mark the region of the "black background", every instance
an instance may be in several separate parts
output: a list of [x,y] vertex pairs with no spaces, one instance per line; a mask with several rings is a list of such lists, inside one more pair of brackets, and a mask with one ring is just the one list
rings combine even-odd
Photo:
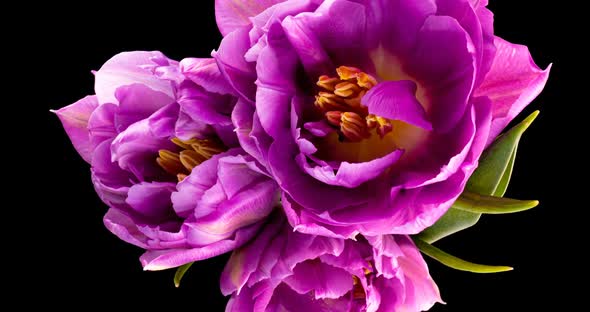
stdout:
[[[75,152],[56,117],[47,111],[65,106],[93,92],[93,77],[90,72],[118,52],[129,50],[161,50],[169,57],[179,60],[186,56],[207,57],[221,40],[214,18],[213,1],[194,1],[191,6],[175,1],[167,1],[159,4],[127,7],[95,3],[82,5],[35,7],[23,21],[21,32],[12,32],[14,55],[3,60],[17,66],[22,77],[16,83],[25,89],[19,92],[19,101],[10,103],[25,109],[23,127],[32,133],[17,138],[16,155],[25,156],[25,162],[8,162],[8,169],[17,171],[18,187],[14,191],[22,205],[8,205],[6,209],[16,213],[17,217],[6,217],[6,222],[18,229],[11,231],[10,241],[17,245],[17,256],[7,270],[18,278],[11,279],[12,288],[29,296],[19,303],[53,307],[82,309],[99,306],[118,308],[123,306],[153,310],[164,306],[169,311],[188,308],[193,311],[223,311],[226,300],[219,292],[218,279],[228,255],[194,264],[178,290],[172,283],[173,271],[143,272],[138,260],[141,250],[119,240],[104,228],[101,218],[106,209],[95,194],[90,181],[88,166]],[[537,64],[544,69],[550,62],[554,65],[547,87],[518,119],[537,109],[542,113],[526,134],[519,148],[515,172],[507,195],[515,198],[540,199],[541,205],[533,210],[520,214],[484,217],[476,227],[441,241],[438,246],[454,254],[475,262],[515,266],[515,270],[507,273],[483,275],[455,271],[429,260],[429,267],[447,305],[438,305],[431,311],[534,311],[544,308],[568,311],[581,300],[574,295],[575,287],[567,279],[583,281],[583,269],[577,266],[579,229],[574,224],[585,207],[571,187],[573,183],[566,175],[586,169],[572,158],[578,153],[569,142],[585,138],[580,125],[572,120],[580,91],[570,86],[571,74],[568,70],[572,47],[564,34],[570,33],[559,4],[528,1],[492,1],[491,8],[494,12],[496,34],[510,41],[528,45]]]

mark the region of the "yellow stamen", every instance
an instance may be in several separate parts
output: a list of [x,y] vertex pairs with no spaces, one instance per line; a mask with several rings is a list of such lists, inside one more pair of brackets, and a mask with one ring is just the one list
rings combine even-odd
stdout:
[[357,68],[348,66],[341,66],[336,69],[337,73],[341,80],[345,80],[356,79],[358,74],[361,73],[361,70]]
[[376,129],[377,133],[379,134],[382,139],[385,135],[386,135],[393,130],[393,126],[390,120],[373,114],[369,114],[366,118],[366,122],[369,129],[377,128]]
[[187,177],[194,168],[214,155],[227,150],[223,144],[219,140],[213,139],[192,139],[184,141],[174,137],[171,141],[183,150],[177,153],[167,150],[159,150],[156,161],[166,172],[177,177],[178,181],[181,181]]
[[337,78],[333,78],[325,75],[321,75],[318,80],[317,85],[322,88],[333,92],[335,89],[335,85],[341,81]]
[[183,170],[184,168],[180,162],[179,155],[175,153],[165,150],[159,150],[159,156],[156,160],[159,165],[167,172],[171,174],[175,174]]
[[368,108],[361,104],[361,100],[368,90],[377,85],[377,80],[373,77],[357,68],[348,66],[341,66],[336,69],[339,78],[324,75],[320,76],[318,80],[317,85],[326,91],[319,91],[316,97],[315,105],[324,115],[329,124],[335,127],[339,127],[339,131],[340,137],[352,142],[357,142],[370,137],[370,130],[375,129],[380,136],[382,138],[393,129],[391,122],[387,119],[381,117],[368,114]]
[[192,150],[185,150],[181,152],[180,153],[180,161],[184,167],[190,171],[201,163],[207,159],[203,157],[203,156],[196,152]]
[[342,113],[341,111],[329,111],[325,113],[326,120],[332,125],[335,126],[340,127],[341,123]]
[[356,95],[361,91],[360,87],[354,83],[350,82],[344,82],[337,84],[335,87],[334,94],[341,97],[347,98],[351,96]]

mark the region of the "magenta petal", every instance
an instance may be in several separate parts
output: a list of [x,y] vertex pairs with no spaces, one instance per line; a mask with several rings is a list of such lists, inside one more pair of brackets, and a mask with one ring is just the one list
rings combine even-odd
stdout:
[[149,219],[163,220],[174,214],[170,198],[171,194],[176,188],[176,184],[168,182],[143,182],[132,186],[129,190],[126,201],[132,209]]
[[181,73],[189,79],[209,92],[213,92],[221,94],[232,94],[234,91],[230,84],[226,81],[218,67],[214,58],[184,58],[179,64]]
[[144,51],[133,51],[120,53],[114,56],[106,62],[103,65],[95,74],[95,90],[99,103],[112,103],[117,104],[118,100],[115,96],[115,92],[119,87],[132,84],[142,84],[155,91],[161,92],[174,99],[174,90],[171,82],[167,80],[163,80],[156,76],[150,67],[154,67],[165,64],[168,60],[161,52],[155,51],[148,52]]
[[145,119],[133,124],[115,138],[112,143],[111,150],[111,160],[118,163],[121,168],[134,174],[138,181],[142,181],[149,178],[160,176],[163,172],[154,160],[159,150],[164,149],[173,150],[174,146],[168,138],[162,138],[154,135],[149,126],[149,120]]
[[115,124],[117,131],[122,132],[133,123],[145,119],[158,110],[174,102],[174,99],[164,93],[157,91],[155,91],[145,85],[137,83],[119,87],[116,91],[115,94],[119,104],[119,108],[115,116]]
[[319,219],[306,211],[287,194],[283,193],[282,196],[282,206],[290,225],[298,232],[313,235],[331,237],[341,239],[354,239],[358,233],[357,227],[353,226],[333,226],[320,223]]
[[267,311],[277,312],[288,311],[322,312],[333,311],[349,311],[348,306],[349,301],[348,298],[342,298],[329,300],[317,300],[310,294],[303,295],[299,294],[292,289],[283,284],[276,288],[272,298],[267,307]]
[[239,247],[248,241],[258,231],[258,227],[254,226],[250,226],[236,231],[235,237],[222,240],[205,246],[185,249],[153,250],[148,250],[139,258],[145,270],[154,271],[167,269],[177,267],[187,263],[210,258],[230,251]]
[[181,106],[179,113],[174,129],[174,132],[177,137],[182,140],[189,140],[194,138],[198,138],[200,139],[205,138],[212,133],[211,126],[201,121],[194,120],[190,115],[183,111]]
[[277,3],[283,2],[285,0],[251,0],[245,1],[237,0],[215,0],[215,13],[217,25],[220,31],[224,36],[237,29],[250,24],[250,18],[255,16],[262,12],[269,7]]
[[178,92],[178,101],[182,111],[190,116],[194,120],[208,124],[221,125],[227,125],[231,124],[230,117],[235,101],[230,95],[222,95],[214,93],[206,92],[203,88],[196,86],[190,82],[180,85]]
[[259,148],[258,149],[257,139],[253,136],[254,120],[254,108],[252,104],[247,102],[243,99],[239,99],[232,113],[232,123],[235,127],[235,132],[241,146],[246,152],[262,163],[265,163],[264,159]]
[[88,96],[70,105],[55,111],[54,111],[62,123],[65,130],[76,150],[86,162],[90,163],[94,148],[91,143],[89,135],[88,124],[91,115],[98,106],[98,104],[96,96]]
[[137,226],[133,220],[128,216],[123,213],[117,209],[111,208],[104,217],[103,221],[106,228],[122,240],[129,243],[145,249],[149,248],[147,244],[147,237],[141,232],[137,230]]
[[308,122],[304,124],[304,128],[312,134],[318,137],[324,137],[329,134],[335,131],[325,120],[321,120],[323,121],[313,122]]
[[254,102],[256,87],[254,83],[256,79],[255,70],[255,64],[247,62],[244,56],[250,48],[250,43],[248,35],[248,29],[239,29],[223,38],[217,52],[213,52],[212,55],[215,59],[222,74],[225,78],[238,94],[249,101]]
[[479,85],[488,71],[492,61],[495,52],[493,30],[493,16],[490,11],[485,8],[485,4],[481,3],[472,5],[466,0],[437,0],[437,15],[447,15],[452,17],[459,21],[464,30],[468,33],[475,47],[477,60],[477,80],[476,85]]
[[440,132],[444,132],[454,127],[457,122],[461,119],[468,108],[468,102],[475,82],[476,64],[476,52],[471,39],[456,19],[446,16],[429,16],[418,34],[417,44],[412,52],[413,54],[407,65],[407,69],[425,88],[430,104],[428,112],[433,128]]
[[171,197],[175,211],[180,216],[186,218],[196,209],[197,204],[208,189],[215,185],[217,178],[217,170],[219,159],[225,155],[225,153],[214,156],[193,169],[190,175],[182,181],[177,184],[177,192],[173,193]]
[[426,117],[426,113],[421,105],[415,97],[416,89],[416,84],[408,80],[402,80],[398,81],[387,81],[378,84],[370,90],[367,93],[361,100],[363,105],[368,106],[369,113],[392,120],[397,120],[405,122],[427,130],[432,130],[432,126]]
[[302,295],[314,290],[315,299],[323,299],[325,298],[336,299],[344,295],[352,289],[351,274],[344,270],[318,261],[307,261],[299,264],[294,268],[292,276],[285,279],[285,283],[298,293]]
[[382,44],[384,48],[397,54],[405,55],[414,44],[417,38],[417,33],[427,17],[436,13],[436,5],[433,0],[413,1],[372,0],[367,2],[368,15],[367,22],[367,31],[365,35],[370,46],[376,48]]
[[[278,202],[277,197],[277,187],[271,180],[245,184],[247,188],[241,191],[235,196],[225,199],[217,204],[215,211],[199,219],[195,222],[195,226],[201,231],[211,234],[221,235],[235,231],[264,219],[273,209]],[[204,196],[201,204],[206,205],[207,198]],[[196,209],[200,209],[199,205]]]
[[[251,311],[255,311],[254,306],[254,298],[251,292],[250,288],[246,288],[241,295],[232,295],[228,302],[226,307],[225,312],[238,312]],[[228,293],[228,295],[232,293]]]
[[111,161],[111,147],[112,139],[110,140],[106,140],[99,144],[96,148],[92,158],[91,165],[92,179],[96,190],[98,194],[105,203],[111,207],[127,207],[125,200],[127,196],[128,189],[131,185],[131,178],[129,173],[121,169],[116,162]]
[[258,234],[256,239],[251,241],[248,245],[235,251],[227,263],[221,277],[221,290],[224,295],[228,295],[234,292],[240,293],[248,280],[251,274],[255,272],[259,266],[265,266],[261,262],[264,254],[271,252],[271,242],[278,234],[285,224],[284,219],[280,218],[271,218],[272,222],[264,226],[263,230]]
[[322,166],[312,166],[305,160],[305,156],[301,153],[296,159],[298,164],[309,174],[320,181],[330,185],[341,186],[348,188],[354,188],[366,182],[375,178],[384,172],[388,168],[392,166],[403,154],[403,150],[396,150],[384,156],[367,162],[357,163],[342,162],[336,171],[332,166],[326,164]]
[[396,241],[404,256],[398,259],[399,266],[403,271],[406,276],[405,285],[406,289],[411,290],[406,293],[406,300],[402,306],[410,311],[414,310],[419,311],[425,311],[431,308],[436,302],[443,303],[438,287],[429,274],[428,267],[421,254],[412,241],[410,237],[406,236],[394,236]]
[[493,112],[492,129],[488,140],[488,144],[493,141],[513,118],[517,115],[543,90],[548,78],[551,66],[548,66],[546,70],[541,70],[534,62],[526,46],[510,43],[498,37],[494,40],[497,50],[492,66],[484,81],[481,85],[475,92],[475,96],[485,96],[489,97],[493,104]]
[[291,45],[298,55],[301,62],[310,78],[315,79],[321,75],[333,71],[334,66],[329,57],[316,36],[314,32],[307,27],[304,20],[295,18],[289,16],[282,21],[282,26]]
[[281,132],[288,131],[289,123],[289,110],[296,87],[293,79],[296,75],[296,71],[298,59],[290,43],[285,36],[280,24],[276,23],[271,26],[268,35],[268,47],[262,51],[258,59],[256,69],[259,75],[256,83],[258,87],[256,94],[256,104],[257,114],[264,129],[271,137],[276,138],[277,134]]
[[94,149],[101,143],[107,140],[112,140],[118,133],[115,124],[115,116],[120,108],[117,105],[109,103],[98,106],[92,114],[88,122],[88,128],[90,135],[90,141]]

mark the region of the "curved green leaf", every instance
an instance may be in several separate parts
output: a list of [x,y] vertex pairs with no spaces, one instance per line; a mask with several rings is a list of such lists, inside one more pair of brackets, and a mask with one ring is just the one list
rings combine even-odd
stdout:
[[[499,137],[486,149],[480,158],[478,167],[472,175],[466,186],[466,191],[484,195],[491,195],[499,197],[503,196],[508,186],[514,165],[518,143],[522,135],[538,115],[540,111],[535,111],[521,122]],[[426,229],[417,236],[426,242],[432,243],[440,239],[475,225],[479,219],[482,213],[463,210],[451,207],[446,214],[441,217],[434,225]]]
[[457,209],[451,207],[435,224],[419,233],[419,234],[415,236],[426,242],[431,243],[435,242],[442,238],[446,237],[464,229],[468,228],[474,225],[478,222],[481,215],[480,213],[474,213]]
[[497,214],[513,213],[527,210],[536,207],[540,203],[536,200],[518,200],[507,198],[491,196],[481,195],[472,192],[464,191],[452,206],[457,209],[474,213]]
[[417,238],[413,238],[416,245],[423,253],[437,261],[453,269],[475,273],[496,273],[510,271],[514,269],[512,267],[504,266],[494,266],[478,264],[466,261],[451,255],[421,240]]
[[477,169],[470,178],[465,189],[483,195],[489,195],[506,192],[499,186],[507,187],[511,174],[514,161],[510,162],[515,156],[519,141],[522,135],[538,115],[540,111],[535,111],[521,122],[497,138],[482,155]]
[[516,148],[515,148],[510,157],[510,159],[504,173],[497,186],[496,189],[492,195],[498,197],[503,197],[508,187],[513,169],[514,164],[516,155]]
[[181,280],[185,274],[192,265],[195,262],[191,262],[177,268],[177,270],[174,277],[174,284],[177,289],[180,285]]

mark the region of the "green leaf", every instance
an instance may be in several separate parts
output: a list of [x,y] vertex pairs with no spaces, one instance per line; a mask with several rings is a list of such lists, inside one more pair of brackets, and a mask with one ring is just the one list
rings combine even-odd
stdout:
[[[503,196],[508,186],[511,176],[515,160],[518,144],[522,135],[538,115],[540,111],[535,111],[521,122],[496,139],[481,156],[479,161],[479,165],[469,180],[466,186],[466,191],[484,195],[491,195],[499,197]],[[450,235],[475,225],[482,214],[478,212],[472,212],[451,207],[446,214],[441,217],[434,225],[426,229],[416,236],[426,242],[431,243]]]
[[174,277],[174,284],[177,289],[180,285],[181,280],[185,274],[192,265],[195,262],[191,262],[178,267]]
[[514,164],[516,155],[516,147],[515,149],[512,153],[512,154],[505,171],[494,192],[492,195],[498,197],[503,197],[508,187],[513,169]]
[[536,207],[540,203],[536,200],[518,200],[492,196],[480,195],[472,192],[464,191],[453,205],[453,208],[474,213],[497,214],[513,213],[527,210]]
[[475,273],[496,273],[510,271],[514,269],[512,267],[504,266],[494,266],[478,264],[466,261],[451,255],[423,241],[418,238],[414,237],[414,241],[416,245],[423,253],[437,261],[453,269]]
[[480,213],[472,213],[467,211],[456,209],[451,207],[435,224],[419,233],[419,234],[415,236],[428,243],[432,243],[440,239],[472,226],[478,222],[481,215]]
[[538,115],[540,111],[535,111],[521,122],[502,135],[498,137],[492,145],[482,154],[478,167],[469,180],[466,187],[469,191],[484,195],[491,195],[506,192],[503,188],[507,187],[511,174],[514,161],[511,162],[515,156],[519,141],[522,135]]

